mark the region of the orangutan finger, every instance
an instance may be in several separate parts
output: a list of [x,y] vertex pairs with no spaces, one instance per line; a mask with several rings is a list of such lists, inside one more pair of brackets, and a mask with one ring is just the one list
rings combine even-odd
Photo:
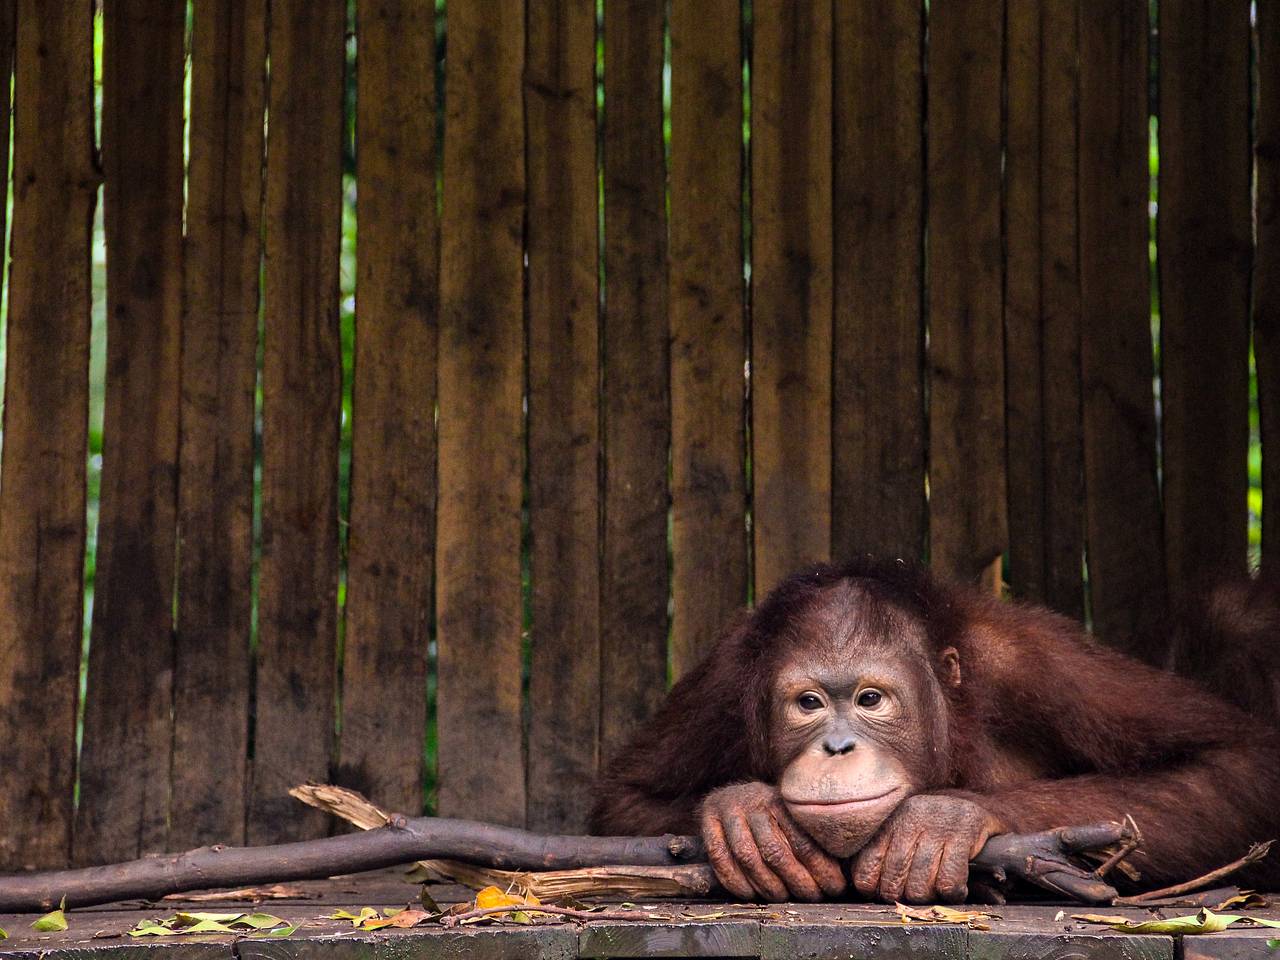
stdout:
[[788,896],[786,886],[764,861],[761,856],[745,816],[739,812],[732,812],[722,820],[729,848],[736,862],[762,899],[777,902],[784,902]]
[[960,903],[965,901],[968,895],[969,856],[967,850],[961,845],[954,842],[946,842],[943,848],[936,876],[935,887],[939,898],[945,903]]
[[803,864],[825,894],[830,897],[837,897],[847,889],[848,883],[840,862],[825,851],[806,833],[798,827],[785,812],[774,815],[775,821],[783,833],[797,859]]
[[797,859],[786,838],[772,816],[766,811],[761,810],[748,815],[748,824],[755,841],[757,849],[764,863],[783,881],[792,897],[808,901],[819,901],[823,895],[815,880],[804,865]]
[[896,902],[902,898],[905,888],[907,876],[920,838],[918,831],[897,830],[885,856],[880,879],[879,896],[886,902]]
[[749,900],[756,899],[757,894],[754,888],[739,868],[730,851],[719,816],[704,813],[701,819],[701,832],[707,857],[720,884],[731,894],[740,899]]
[[944,843],[941,839],[925,836],[919,840],[907,874],[904,890],[905,900],[914,903],[926,903],[934,900],[937,877],[943,852]]
[[891,837],[889,830],[882,830],[859,854],[855,863],[852,876],[854,886],[860,894],[869,899],[876,897],[883,869],[883,865]]

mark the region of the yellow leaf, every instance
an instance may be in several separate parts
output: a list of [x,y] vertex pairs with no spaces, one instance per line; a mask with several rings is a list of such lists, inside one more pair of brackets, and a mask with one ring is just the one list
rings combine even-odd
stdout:
[[488,886],[476,893],[476,909],[483,909],[507,906],[536,906],[541,905],[541,901],[531,894],[526,896],[504,892],[495,886]]
[[1166,919],[1139,921],[1120,916],[1097,915],[1091,914],[1073,915],[1072,919],[1105,925],[1117,931],[1136,933],[1179,934],[1203,934],[1219,932],[1242,920],[1245,924],[1280,928],[1280,921],[1264,919],[1237,914],[1219,914],[1207,909],[1201,909],[1197,914]]

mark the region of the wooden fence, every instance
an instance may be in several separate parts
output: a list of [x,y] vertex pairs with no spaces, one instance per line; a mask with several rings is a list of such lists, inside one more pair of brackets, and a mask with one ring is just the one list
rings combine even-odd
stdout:
[[[197,0],[188,42],[184,0],[104,0],[100,164],[96,161],[92,2],[0,0],[0,107],[15,93],[0,546],[0,865],[99,861],[206,842],[261,842],[311,835],[328,827],[284,796],[296,781],[337,777],[404,811],[421,807],[426,728],[438,729],[438,811],[541,828],[580,829],[594,772],[698,656],[727,615],[800,563],[869,549],[925,558],[950,575],[994,579],[1004,556],[1011,592],[1083,615],[1105,636],[1157,661],[1166,651],[1140,640],[1173,597],[1207,571],[1245,571],[1252,330],[1264,452],[1280,448],[1280,12],[1243,1],[1160,0],[1157,77],[1150,77],[1148,0],[932,0],[749,0],[545,0],[448,3],[442,91],[435,0],[357,0],[354,32],[358,243],[350,513],[340,516],[342,366],[339,259],[348,11],[343,1]],[[77,748],[85,547],[91,219],[101,182],[107,243],[107,371],[101,493],[82,751]],[[1158,365],[1153,362],[1149,144],[1152,109],[1159,117]],[[1264,563],[1280,566],[1280,520],[1264,528]],[[1264,494],[1280,503],[1280,458],[1266,459]]]

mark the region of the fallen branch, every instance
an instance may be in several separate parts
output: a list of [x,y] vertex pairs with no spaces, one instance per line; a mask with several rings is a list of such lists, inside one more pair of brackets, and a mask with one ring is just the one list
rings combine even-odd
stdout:
[[67,906],[80,907],[127,899],[156,899],[184,891],[323,878],[431,859],[451,859],[508,869],[545,870],[621,864],[669,866],[705,860],[698,838],[677,836],[632,837],[553,836],[471,821],[427,817],[410,819],[398,817],[383,827],[366,832],[260,847],[212,846],[103,866],[0,876],[0,912],[44,912],[54,907],[65,895]]
[[[219,845],[116,864],[0,877],[0,912],[48,911],[64,897],[68,906],[80,907],[127,899],[156,899],[184,891],[321,878],[425,860],[449,859],[503,869],[548,870],[620,865],[668,867],[705,861],[701,840],[690,836],[631,837],[554,836],[464,820],[392,816],[383,826],[365,832],[271,846],[234,848]],[[989,840],[972,864],[998,878],[1019,877],[1085,902],[1110,902],[1116,891],[1070,861],[1073,854],[1123,841],[1127,835],[1122,825],[1110,823],[1023,835],[1006,834]]]
[[1145,906],[1151,901],[1176,897],[1199,890],[1227,877],[1239,870],[1266,857],[1275,841],[1270,840],[1260,843],[1254,844],[1244,856],[1232,862],[1191,880],[1163,888],[1125,897],[1116,897],[1114,905],[1135,906]]
[[1095,868],[1093,875],[1101,880],[1113,869],[1121,869],[1132,881],[1139,879],[1138,873],[1123,861],[1141,846],[1142,840],[1141,832],[1131,815],[1126,814],[1123,822],[1131,834],[1129,838],[1116,845],[1113,853]]
[[530,916],[538,913],[571,919],[587,921],[592,920],[619,921],[651,921],[656,918],[650,912],[628,910],[616,911],[598,910],[594,911],[544,905],[508,905],[475,909],[456,914],[445,914],[439,919],[442,926],[451,927],[470,920],[507,914],[524,913]]
[[559,871],[506,871],[449,860],[422,860],[412,880],[456,883],[477,890],[490,886],[551,902],[568,897],[610,898],[626,901],[653,899],[705,898],[719,886],[710,864],[699,863],[668,867],[614,865]]
[[[1118,894],[1096,871],[1087,871],[1072,861],[1071,856],[1116,846],[1128,853],[1137,847],[1142,839],[1132,818],[1127,817],[1123,823],[1109,822],[1024,835],[1008,834],[991,839],[971,861],[971,867],[991,875],[1002,886],[1011,877],[1021,879],[1082,902],[1107,903]],[[663,886],[660,896],[705,896],[718,885],[710,868],[702,865],[675,868],[663,867],[629,867],[630,878],[621,879],[606,868],[600,869],[601,876],[591,877],[584,871],[495,875],[494,870],[457,871],[438,860],[421,862],[419,866],[476,888],[491,884],[519,888],[540,898],[569,894],[576,896],[604,896],[620,893],[618,880],[634,882],[643,871],[653,883]],[[290,789],[290,795],[306,804],[321,809],[366,830],[386,824],[395,816],[356,791],[334,785],[307,783]],[[637,895],[634,888],[624,889],[622,895]]]
[[[614,865],[557,871],[511,871],[446,859],[419,860],[416,880],[454,882],[477,890],[493,885],[505,890],[517,890],[545,901],[552,901],[566,897],[613,897],[627,901],[644,898],[663,898],[706,897],[719,886],[711,866],[705,862],[676,866],[640,866]],[[308,783],[291,788],[290,795],[304,803],[338,817],[364,830],[375,829],[392,821],[395,816],[356,791],[329,784]]]

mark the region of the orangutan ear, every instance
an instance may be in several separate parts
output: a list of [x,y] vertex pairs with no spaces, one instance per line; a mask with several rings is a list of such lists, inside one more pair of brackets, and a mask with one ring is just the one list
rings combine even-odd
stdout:
[[941,674],[947,686],[959,687],[962,679],[959,654],[955,647],[949,646],[942,651],[940,655]]

